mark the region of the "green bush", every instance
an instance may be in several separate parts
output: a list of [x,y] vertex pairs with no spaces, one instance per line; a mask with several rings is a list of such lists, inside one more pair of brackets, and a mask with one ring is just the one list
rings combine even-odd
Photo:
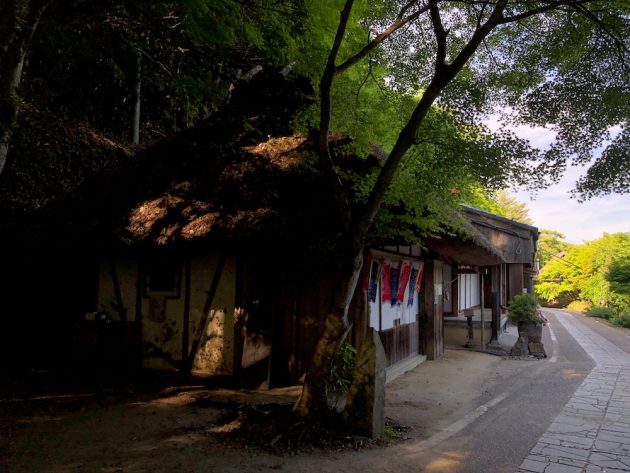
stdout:
[[334,396],[340,396],[345,394],[348,390],[352,382],[355,367],[357,351],[350,343],[343,343],[333,358],[329,367],[328,374],[327,387],[328,393]]
[[609,320],[614,319],[615,314],[612,308],[606,307],[601,307],[593,306],[585,311],[584,314],[589,317],[597,317]]
[[630,328],[630,313],[622,313],[624,314],[617,315],[612,318],[611,321],[614,325],[622,326],[623,327]]
[[537,316],[538,305],[536,297],[532,294],[521,294],[515,296],[508,304],[509,309],[508,314],[510,320],[517,323],[529,321],[538,323],[542,323],[541,319]]
[[590,302],[582,300],[577,300],[579,301],[574,301],[568,304],[567,309],[580,312],[585,312],[589,310],[592,306]]

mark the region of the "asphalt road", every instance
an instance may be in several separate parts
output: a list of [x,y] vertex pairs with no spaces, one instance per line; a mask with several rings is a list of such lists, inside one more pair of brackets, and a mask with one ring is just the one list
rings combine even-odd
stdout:
[[[319,464],[318,471],[352,473],[359,471],[389,473],[514,473],[536,445],[585,379],[596,366],[595,362],[557,319],[555,312],[549,312],[550,326],[543,331],[543,342],[549,356],[546,360],[506,360],[505,363],[522,363],[522,370],[506,370],[515,374],[503,378],[499,383],[488,382],[488,387],[484,395],[474,400],[476,407],[474,411],[457,421],[450,427],[425,440],[399,444],[377,457],[368,452],[342,457],[337,460]],[[588,319],[588,324],[612,342],[617,341],[630,349],[630,341],[625,332]],[[562,467],[549,469],[548,473],[569,472]],[[562,317],[573,317],[568,313]],[[552,339],[550,327],[554,335]]]
[[[607,342],[593,344],[582,338],[582,345],[565,329],[564,322],[574,332],[571,321],[577,320],[625,352],[630,354],[630,330],[609,327],[606,323],[564,311],[548,311],[550,326],[543,331],[543,341],[549,356],[546,360],[505,360],[509,364],[519,363],[522,368],[505,370],[514,374],[500,378],[500,382],[488,381],[487,391],[473,402],[477,408],[453,424],[428,439],[404,442],[385,449],[343,454],[331,458],[311,459],[303,463],[287,464],[284,469],[288,471],[351,473],[359,472],[400,473],[505,473],[524,472],[569,473],[586,471],[586,467],[566,466],[572,459],[555,458],[553,447],[546,452],[548,463],[532,462],[542,441],[554,442],[553,435],[557,425],[554,419],[567,419],[576,404],[575,392],[587,385],[592,390],[585,395],[601,396],[597,383],[592,381],[592,375],[601,370],[602,349]],[[625,405],[630,386],[621,385],[622,397],[615,390],[615,410],[622,408],[630,413],[630,407]],[[601,443],[593,456],[587,447],[579,453],[588,456],[591,467],[601,455]],[[593,359],[581,346],[593,351]],[[560,456],[565,455],[560,446],[556,450]],[[630,451],[630,441],[622,446]],[[591,383],[583,383],[590,374]],[[610,471],[605,468],[590,471]],[[629,469],[614,469],[615,473]],[[627,436],[630,440],[630,422]],[[563,317],[563,323],[559,322],[558,317]]]
[[[435,472],[489,473],[514,472],[556,416],[560,412],[595,364],[589,356],[557,320],[555,315],[550,315],[550,325],[557,341],[551,340],[549,328],[544,330],[543,339],[549,358],[541,361],[516,361],[530,365],[500,384],[491,387],[485,395],[477,401],[480,406],[497,398],[504,398],[495,406],[491,407],[461,431],[440,444],[429,448],[419,458],[418,471]],[[616,329],[589,320],[596,325],[599,334],[624,342],[630,350],[630,338],[621,337],[615,333]]]

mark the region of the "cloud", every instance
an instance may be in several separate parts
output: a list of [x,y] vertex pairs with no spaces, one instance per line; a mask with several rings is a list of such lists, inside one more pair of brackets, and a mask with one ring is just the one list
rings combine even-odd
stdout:
[[[528,204],[529,212],[536,225],[540,228],[557,230],[565,234],[568,241],[575,243],[600,238],[603,233],[630,232],[630,195],[612,195],[595,198],[580,204],[570,193],[579,178],[584,175],[588,166],[568,166],[560,181],[546,189],[539,190],[533,200],[527,191],[510,192],[517,199]],[[514,118],[516,113],[506,108],[489,117],[484,124],[494,131],[506,126],[519,137],[528,140],[534,148],[547,149],[556,138],[556,134],[551,127],[533,127],[524,125],[509,126],[510,117]],[[620,126],[608,129],[612,140],[620,133]],[[595,159],[602,153],[603,147],[594,150]],[[607,141],[604,146],[611,142]]]

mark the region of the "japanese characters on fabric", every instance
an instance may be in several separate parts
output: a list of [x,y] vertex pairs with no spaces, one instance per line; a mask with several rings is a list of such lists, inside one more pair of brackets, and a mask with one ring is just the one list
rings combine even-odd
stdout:
[[381,267],[381,259],[376,259],[371,255],[366,255],[364,259],[364,263],[362,287],[363,292],[367,293],[369,303],[370,302],[375,302],[378,290],[378,283]]
[[392,265],[390,260],[384,260],[383,262],[381,274],[381,303],[388,301],[392,302],[391,301],[392,296],[391,281]]
[[408,284],[410,279],[412,264],[409,260],[403,260],[399,265],[399,271],[400,279],[397,293],[395,299],[395,304],[400,305],[404,302],[404,295]]
[[400,264],[396,266],[392,264],[391,266],[390,287],[390,296],[387,300],[391,302],[392,307],[396,305],[397,295],[398,295],[398,291],[400,284]]
[[410,290],[408,296],[407,307],[411,307],[413,304],[415,295],[420,289],[421,284],[424,265],[423,261],[418,263],[414,263],[411,269],[410,283],[409,284]]

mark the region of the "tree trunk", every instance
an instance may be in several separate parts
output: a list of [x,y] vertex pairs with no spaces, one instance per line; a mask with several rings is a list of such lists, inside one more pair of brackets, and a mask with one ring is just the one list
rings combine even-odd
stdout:
[[22,23],[18,17],[17,12],[18,8],[15,0],[11,0],[0,9],[0,14],[7,15],[2,26],[7,31],[0,31],[1,40],[0,49],[4,51],[0,62],[0,175],[6,164],[10,141],[18,119],[20,100],[18,92],[22,77],[22,73],[30,44],[44,12],[51,0],[45,1],[32,0],[29,4],[29,9]]
[[139,145],[140,137],[140,127],[141,105],[141,54],[139,51],[137,54],[136,67],[137,65],[134,92],[134,108],[132,128],[132,143],[135,147]]
[[341,279],[333,296],[332,304],[325,321],[324,331],[318,342],[306,376],[302,393],[300,397],[294,406],[293,411],[300,416],[317,416],[330,410],[327,395],[327,376],[331,361],[345,340],[351,326],[348,320],[348,310],[360,276],[363,262],[363,246],[355,245],[352,259],[348,258],[346,267],[342,273]]
[[0,111],[0,172],[1,174],[5,166],[9,148],[9,144],[12,134],[17,122],[19,102],[19,98],[17,92],[20,82],[26,54],[26,50],[20,47],[17,51],[8,51],[7,57],[11,57],[7,69],[2,71],[1,86],[0,92],[1,96]]

